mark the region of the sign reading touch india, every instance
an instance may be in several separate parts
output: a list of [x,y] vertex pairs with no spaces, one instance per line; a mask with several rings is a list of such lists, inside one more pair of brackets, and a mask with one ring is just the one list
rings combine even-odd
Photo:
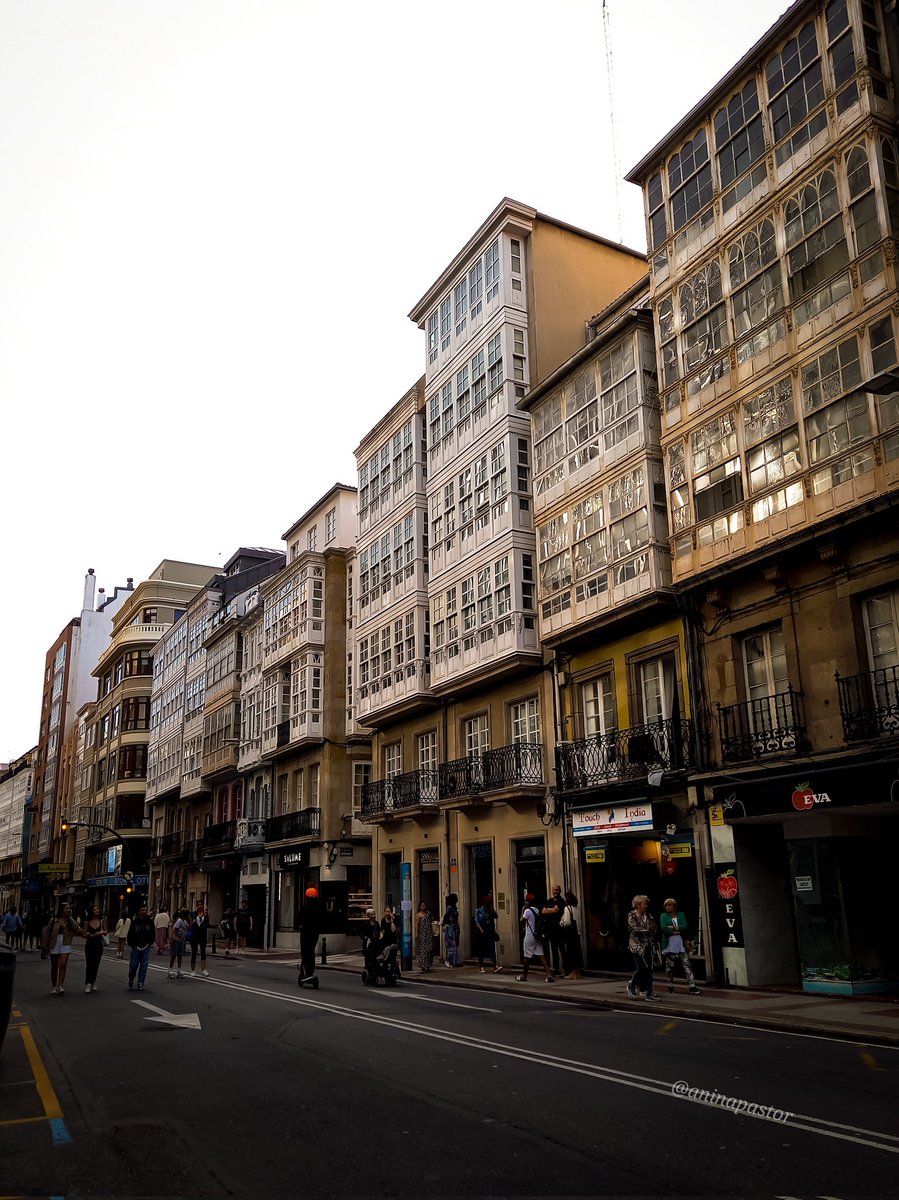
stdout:
[[634,832],[653,829],[653,823],[651,802],[637,802],[631,804],[599,807],[572,812],[572,830],[575,837],[595,836],[597,833]]

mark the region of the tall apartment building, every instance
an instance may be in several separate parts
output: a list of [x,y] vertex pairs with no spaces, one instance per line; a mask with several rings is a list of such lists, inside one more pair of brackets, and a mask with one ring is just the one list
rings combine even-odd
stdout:
[[[240,547],[189,601],[185,612],[165,633],[155,648],[148,751],[147,801],[152,823],[149,893],[153,902],[165,904],[170,911],[204,901],[216,921],[227,905],[237,905],[242,862],[236,827],[243,814],[243,790],[237,771],[239,728],[238,688],[241,657],[239,626],[246,604],[256,597],[261,583],[283,566],[283,554],[274,550]],[[254,923],[261,932],[264,925],[264,896]]]
[[707,761],[696,796],[708,813],[709,905],[721,968],[732,983],[799,982],[809,990],[872,990],[895,985],[899,970],[888,925],[888,856],[897,825],[899,697],[899,539],[895,514],[899,479],[896,240],[899,217],[899,154],[896,143],[896,15],[893,5],[871,0],[798,1],[627,176],[643,188],[660,367],[661,431],[669,505],[673,582],[683,599],[697,672],[694,704]]
[[51,870],[51,864],[65,865],[68,859],[59,831],[62,812],[66,804],[61,778],[63,750],[74,729],[76,713],[94,692],[92,672],[108,641],[114,615],[120,610],[132,588],[130,578],[124,588],[116,588],[108,598],[102,588],[97,593],[95,572],[91,568],[85,576],[82,612],[66,625],[46,654],[39,737],[35,765],[34,789],[29,837],[27,876],[42,879],[43,902],[50,905],[58,887],[68,886],[69,872]]
[[[552,694],[536,623],[536,554],[531,483],[532,459],[529,419],[515,407],[525,392],[583,343],[586,319],[646,271],[643,256],[504,199],[409,314],[427,336],[423,407],[427,461],[423,462],[413,422],[409,460],[396,459],[396,422],[412,418],[412,408],[372,430],[360,456],[360,516],[376,506],[359,538],[356,659],[359,718],[374,728],[373,779],[365,791],[364,812],[376,828],[377,896],[395,902],[425,900],[436,913],[448,891],[459,893],[467,921],[486,892],[493,891],[500,914],[501,953],[517,955],[519,900],[527,890],[546,894],[548,867],[556,879],[562,872],[560,835],[551,844],[539,819],[551,779]],[[422,592],[426,540],[415,524],[424,479],[428,508],[426,605]],[[415,658],[424,658],[421,677],[407,674],[410,647],[405,640],[405,623],[411,616]],[[405,549],[397,585],[396,530]],[[403,617],[402,662],[397,663],[397,623]],[[367,607],[384,615],[378,631]],[[462,945],[471,944],[467,923]]]
[[[212,567],[165,559],[127,597],[114,616],[109,640],[93,670],[97,699],[88,711],[81,748],[75,748],[79,766],[78,784],[82,800],[78,823],[89,828],[84,844],[87,899],[112,916],[116,913],[125,870],[133,873],[138,892],[145,895],[149,881],[147,862],[150,846],[150,823],[146,811],[146,782],[154,651],[161,637],[182,617],[191,599],[216,570]],[[63,861],[72,861],[75,845],[68,845]],[[79,831],[70,830],[69,838]]]
[[241,688],[242,727],[239,766],[257,792],[256,811],[263,807],[258,792],[267,792],[271,807],[264,811],[264,844],[270,856],[272,945],[296,948],[303,894],[308,886],[317,887],[324,908],[324,931],[330,948],[341,950],[359,912],[360,897],[371,896],[370,840],[354,823],[354,786],[360,791],[370,766],[369,737],[348,723],[348,671],[347,616],[348,568],[353,558],[356,530],[356,488],[337,483],[284,533],[287,565],[261,588],[261,623],[254,616],[246,628],[248,662]]
[[634,894],[649,894],[656,913],[675,887],[682,907],[697,918],[703,888],[697,872],[687,771],[694,761],[687,658],[683,625],[672,588],[655,350],[646,276],[589,323],[589,341],[518,403],[531,416],[534,445],[534,515],[537,531],[538,616],[541,642],[552,653],[556,696],[556,769],[552,816],[564,829],[569,878],[580,899],[580,919],[588,965],[617,969],[632,965],[626,942],[627,916]]
[[39,900],[39,882],[35,879],[34,898],[23,894],[23,853],[26,818],[33,794],[35,748],[0,768],[0,913],[15,905],[22,912],[23,901]]

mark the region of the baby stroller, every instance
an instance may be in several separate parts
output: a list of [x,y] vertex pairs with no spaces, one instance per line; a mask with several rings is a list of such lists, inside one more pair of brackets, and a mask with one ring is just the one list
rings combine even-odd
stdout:
[[398,960],[398,946],[394,944],[388,945],[378,955],[377,950],[377,944],[370,943],[365,949],[365,965],[361,976],[363,985],[376,987],[379,982],[389,987],[395,987],[400,980],[401,976]]

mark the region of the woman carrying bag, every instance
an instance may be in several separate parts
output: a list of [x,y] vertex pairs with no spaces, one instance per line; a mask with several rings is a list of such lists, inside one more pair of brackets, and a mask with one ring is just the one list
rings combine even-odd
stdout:
[[58,916],[52,919],[43,931],[41,945],[42,957],[49,957],[51,976],[51,994],[64,994],[64,984],[69,957],[75,937],[84,936],[71,915],[71,904],[63,903],[60,907]]
[[105,920],[101,917],[99,907],[94,905],[87,920],[82,929],[82,935],[85,939],[85,993],[90,993],[96,991],[96,981],[100,963],[105,945],[109,945]]

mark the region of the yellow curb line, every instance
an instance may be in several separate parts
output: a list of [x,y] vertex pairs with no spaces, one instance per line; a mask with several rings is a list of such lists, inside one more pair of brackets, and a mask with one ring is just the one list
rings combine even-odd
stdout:
[[24,1118],[0,1120],[0,1127],[19,1125],[29,1123],[45,1122],[48,1119],[45,1115]]
[[44,1107],[47,1119],[61,1119],[63,1114],[58,1100],[31,1033],[27,1025],[22,1025],[20,1032],[34,1077],[38,1092]]

